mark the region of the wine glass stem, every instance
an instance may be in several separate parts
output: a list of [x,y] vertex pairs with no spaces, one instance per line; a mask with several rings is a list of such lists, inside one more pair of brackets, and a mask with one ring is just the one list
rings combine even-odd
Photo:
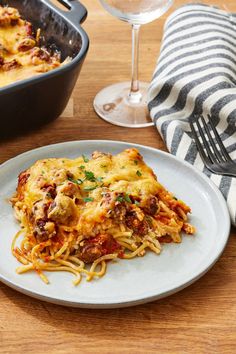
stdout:
[[138,66],[139,64],[139,39],[140,25],[134,24],[132,24],[132,76],[131,87],[129,95],[129,101],[132,103],[139,103],[141,100],[142,96],[139,90]]

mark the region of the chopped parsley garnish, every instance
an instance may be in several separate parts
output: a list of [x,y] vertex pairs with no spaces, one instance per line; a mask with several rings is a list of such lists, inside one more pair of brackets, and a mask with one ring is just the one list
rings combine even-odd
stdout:
[[132,202],[128,194],[125,194],[124,197],[125,201],[129,203],[133,203]]
[[138,170],[137,169],[136,174],[137,176],[141,177],[142,175],[142,173]]
[[97,185],[93,186],[84,187],[84,191],[91,191],[97,188]]
[[84,172],[86,179],[92,182],[95,182],[96,180],[96,178],[93,172],[89,171],[84,171]]
[[138,160],[134,160],[134,164],[137,165],[138,165]]
[[82,157],[85,163],[88,163],[89,161],[89,159],[84,155],[82,155]]
[[101,164],[100,167],[102,168],[106,168],[107,166],[108,165]]
[[134,203],[134,204],[138,206],[140,205],[140,201],[139,203],[136,199]]
[[128,194],[124,194],[124,196],[120,195],[121,196],[117,196],[116,200],[120,202],[125,202],[132,203],[132,202]]
[[98,177],[95,179],[99,182],[102,182],[103,178],[104,177]]
[[86,166],[82,165],[78,167],[82,170],[86,168],[84,167]]
[[89,181],[94,182],[99,181],[97,182],[102,182],[103,178],[104,177],[95,177],[94,173],[90,171],[84,171],[85,177],[85,179]]
[[77,179],[77,180],[70,177],[68,177],[68,180],[78,185],[82,184],[83,182],[83,180],[79,179]]
[[116,201],[121,202],[125,201],[124,200],[124,197],[122,196],[117,196]]
[[91,197],[85,197],[87,198],[83,198],[83,201],[87,203],[87,202],[91,202],[95,199]]
[[45,171],[43,170],[40,172],[43,174],[45,174]]

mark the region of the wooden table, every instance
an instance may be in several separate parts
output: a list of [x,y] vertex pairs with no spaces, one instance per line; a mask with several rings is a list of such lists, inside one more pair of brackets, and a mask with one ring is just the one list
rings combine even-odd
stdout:
[[[165,299],[141,306],[132,308],[112,310],[92,310],[68,308],[54,305],[35,300],[14,291],[0,283],[0,353],[98,353],[180,353],[213,353],[224,354],[236,352],[236,232],[233,228],[228,244],[220,260],[204,277],[186,289]],[[112,139],[139,143],[161,149],[165,148],[155,128],[131,129],[110,125],[97,117],[93,110],[92,102],[95,95],[101,88],[111,83],[129,79],[130,71],[130,43],[131,35],[129,26],[113,18],[103,10],[96,0],[82,0],[90,12],[84,26],[90,37],[90,50],[73,94],[74,115],[70,110],[64,116],[36,131],[0,142],[0,163],[22,152],[48,144],[79,139]],[[143,27],[141,42],[141,60],[140,75],[143,80],[150,80],[157,56],[162,35],[162,27],[167,14],[159,20]],[[215,0],[214,3],[236,12],[236,0],[227,0],[227,5],[222,5],[222,1]],[[176,1],[174,7],[180,5],[182,1]]]

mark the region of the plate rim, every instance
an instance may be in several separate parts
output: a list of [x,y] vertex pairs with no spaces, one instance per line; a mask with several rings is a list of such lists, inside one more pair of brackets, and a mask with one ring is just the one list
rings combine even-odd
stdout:
[[22,287],[17,285],[2,274],[0,269],[0,281],[15,290],[31,297],[54,304],[72,307],[87,308],[117,308],[134,306],[161,299],[178,292],[189,286],[200,278],[210,270],[221,256],[227,244],[229,238],[231,225],[229,211],[225,200],[221,192],[211,180],[201,171],[186,161],[181,159],[178,157],[162,150],[148,146],[140,144],[124,141],[92,139],[64,141],[54,144],[50,144],[26,151],[15,156],[0,164],[0,174],[3,168],[13,163],[20,158],[24,158],[40,151],[48,150],[48,148],[52,149],[63,146],[72,146],[76,144],[110,144],[118,146],[127,146],[139,148],[159,154],[179,163],[190,169],[207,183],[220,201],[220,206],[224,213],[226,228],[223,235],[222,244],[220,248],[217,252],[213,260],[199,273],[183,283],[175,288],[175,286],[170,289],[158,294],[142,296],[142,295],[130,297],[129,300],[117,301],[103,301],[100,298],[99,302],[95,299],[90,299],[88,303],[86,300],[75,302],[70,300],[66,300],[41,294],[39,291],[33,291],[28,288]]

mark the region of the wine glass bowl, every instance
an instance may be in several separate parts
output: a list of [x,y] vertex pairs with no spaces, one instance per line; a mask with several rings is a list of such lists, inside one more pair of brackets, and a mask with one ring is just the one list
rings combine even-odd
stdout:
[[100,0],[100,1],[104,8],[114,16],[120,19],[120,20],[134,24],[142,25],[151,22],[159,17],[166,12],[171,5],[174,0]]
[[173,2],[173,0],[100,0],[100,2],[109,13],[123,21],[130,23],[132,26],[132,78],[131,82],[124,82],[111,85],[101,90],[96,96],[94,100],[94,108],[98,115],[105,120],[114,124],[126,127],[134,127],[136,128],[154,125],[150,117],[147,105],[147,91],[149,84],[144,82],[139,82],[138,75],[139,49],[139,36],[140,26],[156,19],[166,12]]

